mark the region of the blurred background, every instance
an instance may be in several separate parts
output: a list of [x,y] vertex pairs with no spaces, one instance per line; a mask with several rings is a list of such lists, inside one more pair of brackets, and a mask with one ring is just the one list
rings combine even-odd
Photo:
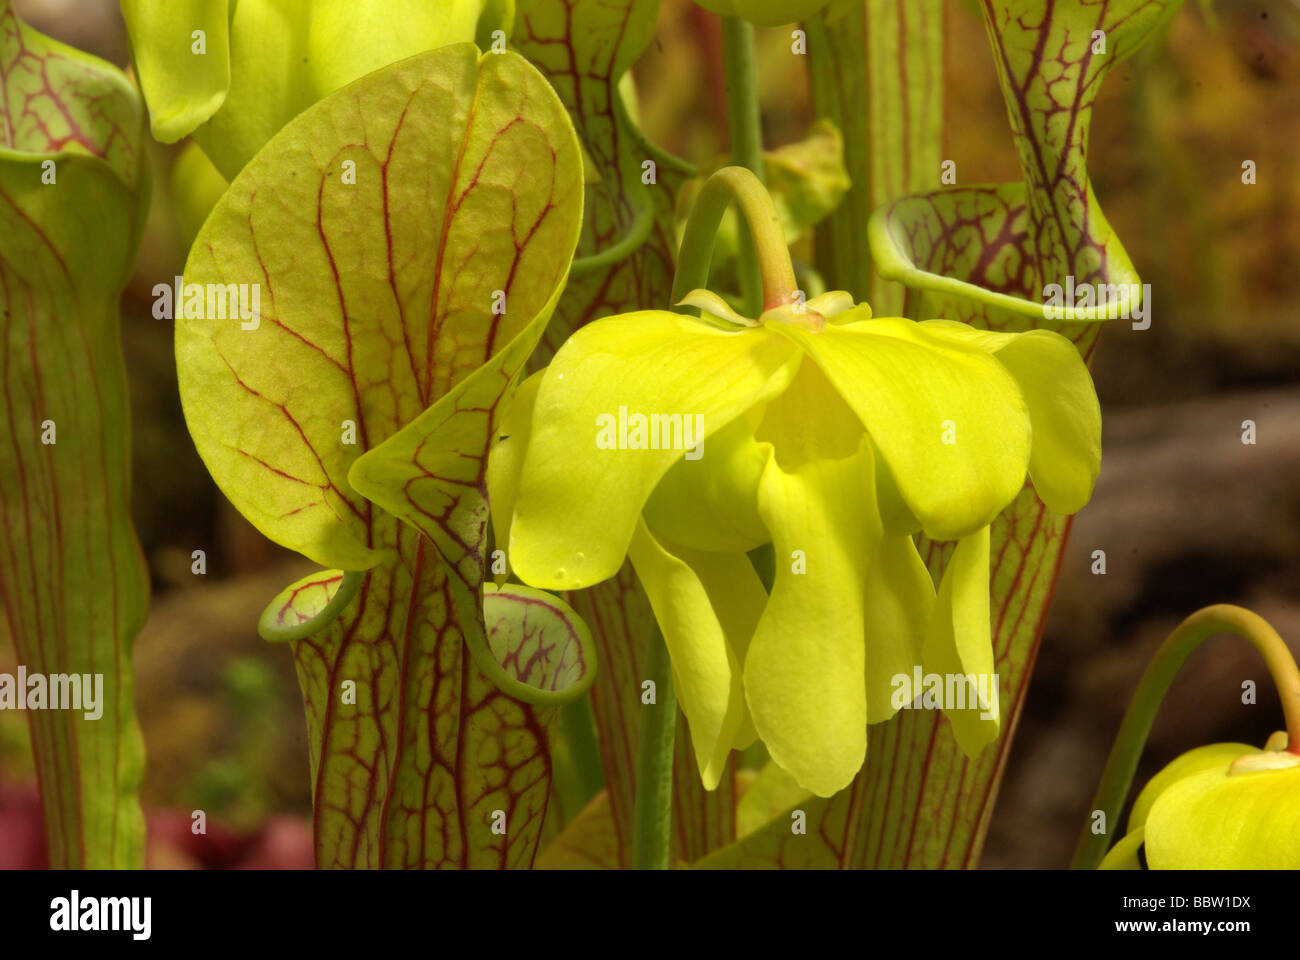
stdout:
[[[1093,119],[1090,166],[1097,196],[1153,295],[1151,328],[1140,332],[1119,321],[1104,332],[1093,365],[1104,421],[1104,463],[1093,501],[1077,516],[983,859],[984,867],[1065,867],[1121,715],[1152,650],[1183,616],[1210,602],[1239,602],[1264,616],[1300,651],[1300,4],[1297,0],[1188,0],[1163,39],[1117,68],[1102,90]],[[151,287],[181,273],[186,249],[166,185],[177,150],[152,143],[155,188],[148,230],[123,305],[123,336],[132,389],[135,521],[153,576],[152,612],[136,646],[138,710],[149,754],[144,797],[149,816],[151,866],[311,866],[310,789],[302,709],[289,650],[260,641],[254,623],[267,600],[310,567],[264,539],[218,494],[189,440],[177,397],[170,322],[151,317]],[[657,37],[636,68],[643,127],[654,141],[702,166],[727,150],[720,38],[714,19],[685,0],[662,0]],[[1263,742],[1282,720],[1263,666],[1247,643],[1219,638],[1193,656],[1165,702],[1139,772],[1139,783],[1186,748],[1217,741]],[[1018,179],[1018,167],[984,29],[973,3],[949,0],[947,15],[948,98],[945,156],[956,161],[962,183]],[[0,712],[0,867],[38,865],[43,855],[26,722],[20,713]],[[116,0],[15,0],[20,15],[41,31],[125,67],[129,54]],[[811,119],[801,59],[789,55],[789,29],[759,31],[765,139],[769,149],[804,137]],[[200,843],[189,834],[190,810],[207,810],[210,835]],[[0,634],[0,672],[15,670],[14,650]],[[1255,186],[1241,185],[1241,163],[1249,158],[1258,167]],[[207,576],[189,572],[195,548],[207,552]],[[1258,684],[1258,704],[1241,704],[1245,680]],[[1092,574],[1092,552],[1107,554],[1107,574]],[[1256,422],[1256,444],[1242,444],[1244,420]]]

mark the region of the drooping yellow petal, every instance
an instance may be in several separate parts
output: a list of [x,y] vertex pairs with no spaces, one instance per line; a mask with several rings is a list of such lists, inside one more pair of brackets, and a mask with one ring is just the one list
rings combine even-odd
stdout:
[[880,456],[875,456],[876,476],[876,493],[884,530],[889,534],[913,534],[922,530],[921,524],[903,499],[886,461]]
[[863,606],[866,578],[882,532],[875,502],[871,446],[853,416],[814,365],[805,365],[787,393],[771,405],[757,435],[774,446],[759,487],[759,511],[772,535],[776,560],[774,585],[745,662],[745,694],[754,723],[771,756],[805,788],[820,796],[829,796],[846,786],[862,765],[866,748],[866,707]]
[[518,385],[494,437],[488,461],[487,478],[491,518],[497,545],[508,545],[512,517],[525,455],[531,439],[533,416],[537,395],[545,371],[538,371],[525,379]]
[[174,143],[210,118],[225,102],[231,81],[228,0],[170,0],[165,4],[146,0],[122,0],[122,12],[130,34],[135,70],[149,108],[152,135],[162,143]]
[[525,582],[547,589],[577,589],[613,576],[620,566],[644,504],[657,483],[678,459],[708,455],[708,438],[753,407],[784,391],[800,362],[795,346],[761,328],[723,332],[692,318],[650,310],[602,320],[582,328],[567,341],[548,368],[537,395],[531,439],[518,492],[509,552],[514,569]]
[[867,711],[868,723],[874,724],[888,720],[898,711],[894,704],[894,678],[901,674],[911,680],[914,668],[922,663],[922,645],[935,603],[935,591],[932,580],[911,536],[886,534],[881,539],[878,553],[868,574],[864,598]]
[[1145,821],[1146,859],[1151,869],[1300,869],[1300,765],[1284,768],[1232,774],[1222,769],[1204,771],[1174,782],[1155,800]]
[[939,588],[923,651],[924,674],[938,674],[944,681],[944,709],[959,745],[968,756],[974,756],[998,735],[1000,694],[991,639],[989,585],[990,530],[986,527],[960,541],[948,561]]
[[1028,412],[1018,386],[1005,367],[985,351],[932,336],[910,320],[885,318],[828,326],[818,334],[787,325],[771,326],[800,345],[811,355],[871,435],[876,451],[888,464],[902,499],[932,539],[957,540],[987,525],[1020,492],[1026,476],[1030,449],[1030,426]]
[[[768,597],[760,577],[745,553],[703,551],[670,542],[667,547],[691,568],[708,594],[712,608],[741,669],[741,676],[751,640],[755,632]],[[742,692],[741,697],[741,722],[731,740],[731,749],[746,750],[758,737]]]
[[[766,595],[756,573],[744,555],[704,554],[660,544],[641,521],[634,532],[628,554],[650,601],[669,653],[678,701],[686,717],[704,788],[716,789],[733,743],[744,722],[745,705],[740,673],[744,647],[753,632]],[[686,562],[688,556],[698,567]]]
[[1040,499],[1056,513],[1074,514],[1088,502],[1101,466],[1101,417],[1098,399],[1088,370],[1074,343],[1052,330],[1034,330],[1022,333],[1002,333],[980,330],[948,320],[925,321],[919,326],[935,336],[977,346],[994,354],[1014,377],[1028,405],[1033,433],[1028,472]]

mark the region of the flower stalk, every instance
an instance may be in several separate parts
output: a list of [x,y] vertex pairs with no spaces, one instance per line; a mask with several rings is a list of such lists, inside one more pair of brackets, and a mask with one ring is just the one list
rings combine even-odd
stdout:
[[734,202],[746,223],[753,241],[761,290],[762,310],[749,312],[751,316],[793,301],[797,283],[789,251],[777,212],[768,192],[754,173],[742,167],[730,166],[718,170],[707,180],[693,206],[683,236],[672,292],[672,301],[678,304],[690,291],[706,287],[712,250],[720,221],[729,204]]
[[655,702],[643,706],[638,754],[634,818],[634,866],[638,869],[668,869],[670,856],[674,741],[677,707],[667,648],[660,629],[654,625],[648,638],[647,651],[648,678],[654,682]]

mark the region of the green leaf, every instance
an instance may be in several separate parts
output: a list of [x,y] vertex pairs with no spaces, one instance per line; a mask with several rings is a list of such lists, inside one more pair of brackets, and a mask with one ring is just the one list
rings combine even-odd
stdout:
[[[541,639],[514,632],[523,621],[494,604],[488,612],[497,634],[491,644],[475,633],[485,628],[458,615],[444,598],[450,591],[448,568],[431,544],[410,527],[384,515],[375,521],[375,537],[394,544],[399,560],[367,571],[362,591],[334,624],[292,645],[307,713],[315,813],[316,856],[320,868],[527,868],[533,861],[550,790],[549,740],[555,729],[560,707],[522,702],[500,689],[501,674],[516,671],[520,653],[532,640],[556,647],[550,670],[533,679],[554,697],[567,681],[578,691],[588,680],[573,664],[588,665],[577,628]],[[485,648],[501,656],[491,677],[480,668]]]
[[[981,314],[975,303],[999,322],[1017,329],[1046,322],[1044,285],[1035,258],[1032,232],[1024,226],[1031,213],[1024,184],[989,184],[963,188],[951,188],[902,198],[875,211],[868,228],[873,257],[880,275],[924,292],[917,314],[970,322]],[[1088,186],[1087,195],[1095,213],[1090,237],[1076,241],[1087,248],[1088,272],[1079,274],[1079,282],[1114,284],[1119,293],[1141,281],[1120,242],[1106,222]],[[1117,308],[1099,309],[1091,306],[1063,308],[1063,319],[1091,322],[1107,320],[1119,315]],[[1100,257],[1104,266],[1091,258]]]
[[[44,809],[50,864],[60,868],[127,868],[143,866],[145,832],[138,796],[144,765],[143,744],[134,711],[131,648],[148,603],[148,574],[131,525],[128,393],[119,334],[118,300],[131,272],[149,195],[141,148],[145,124],[137,92],[117,68],[36,33],[17,18],[8,0],[0,0],[0,109],[6,114],[0,137],[0,359],[4,388],[0,395],[0,419],[5,425],[0,460],[0,590],[18,658],[31,674],[102,675],[96,720],[81,709],[37,709],[28,714]],[[83,704],[94,698],[93,679],[82,690]]]
[[[369,534],[370,504],[347,482],[351,463],[413,421],[456,386],[476,403],[487,380],[505,388],[491,368],[470,379],[497,350],[520,351],[536,330],[563,279],[578,213],[576,146],[562,112],[540,78],[512,54],[479,59],[473,46],[461,45],[394,66],[309,110],[240,176],[210,216],[187,261],[186,284],[257,284],[262,310],[254,320],[185,317],[176,323],[181,398],[197,448],[228,498],[269,538],[328,567],[365,570],[383,558]],[[474,437],[491,435],[478,409],[458,412]],[[356,162],[356,184],[340,175],[346,160]],[[493,313],[497,290],[504,292],[505,314]],[[520,156],[549,158],[522,169]],[[420,124],[443,131],[431,143]]]
[[[292,644],[307,709],[315,788],[317,861],[332,866],[528,866],[532,860],[549,790],[548,734],[559,699],[589,683],[592,658],[572,617],[547,600],[546,636],[511,632],[531,619],[509,613],[524,594],[493,591],[495,638],[485,633],[483,601],[487,453],[506,396],[558,298],[580,230],[582,173],[578,145],[565,111],[541,75],[516,54],[486,55],[465,43],[433,51],[371,73],[306,110],[277,134],[232,183],[200,231],[185,271],[187,284],[260,284],[262,309],[256,321],[186,316],[176,322],[181,398],[197,448],[227,497],[271,539],[340,571],[366,571],[361,589],[333,622]],[[511,657],[532,641],[564,654],[540,675],[519,669]],[[355,183],[343,175],[346,161],[355,161]]]

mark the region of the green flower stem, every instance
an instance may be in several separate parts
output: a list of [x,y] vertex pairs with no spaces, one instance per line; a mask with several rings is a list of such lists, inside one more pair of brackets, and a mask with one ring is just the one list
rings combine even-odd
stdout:
[[[766,179],[762,148],[761,114],[758,94],[755,55],[754,26],[739,17],[722,17],[722,33],[729,137],[733,162],[748,169],[763,183]],[[759,300],[762,279],[758,260],[742,245],[739,263],[741,288],[748,314],[756,316],[755,306]]]
[[[1289,752],[1300,754],[1300,670],[1284,641],[1265,620],[1248,610],[1233,605],[1219,604],[1201,609],[1184,620],[1161,644],[1143,675],[1122,722],[1090,809],[1104,811],[1107,826],[1116,822],[1128,794],[1138,762],[1160,704],[1184,660],[1206,639],[1219,633],[1231,633],[1246,639],[1259,651],[1278,690],[1284,712]],[[1090,819],[1081,831],[1071,866],[1075,869],[1096,869],[1109,847],[1110,832],[1093,834]]]
[[[790,255],[776,210],[764,186],[752,172],[736,165],[717,170],[706,182],[692,208],[682,240],[672,292],[672,303],[677,303],[691,291],[707,286],[711,255],[719,223],[730,202],[735,201],[749,228],[754,243],[762,291],[762,310],[770,309],[793,301],[797,283]],[[762,311],[752,311],[747,314],[756,317]]]
[[584,807],[605,785],[604,775],[590,697],[585,695],[563,706],[561,713],[561,726],[571,753],[582,803]]
[[668,869],[670,853],[674,741],[677,711],[669,658],[662,634],[656,624],[648,638],[647,651],[648,679],[655,681],[656,703],[643,706],[637,766],[633,840],[633,864],[638,869]]

